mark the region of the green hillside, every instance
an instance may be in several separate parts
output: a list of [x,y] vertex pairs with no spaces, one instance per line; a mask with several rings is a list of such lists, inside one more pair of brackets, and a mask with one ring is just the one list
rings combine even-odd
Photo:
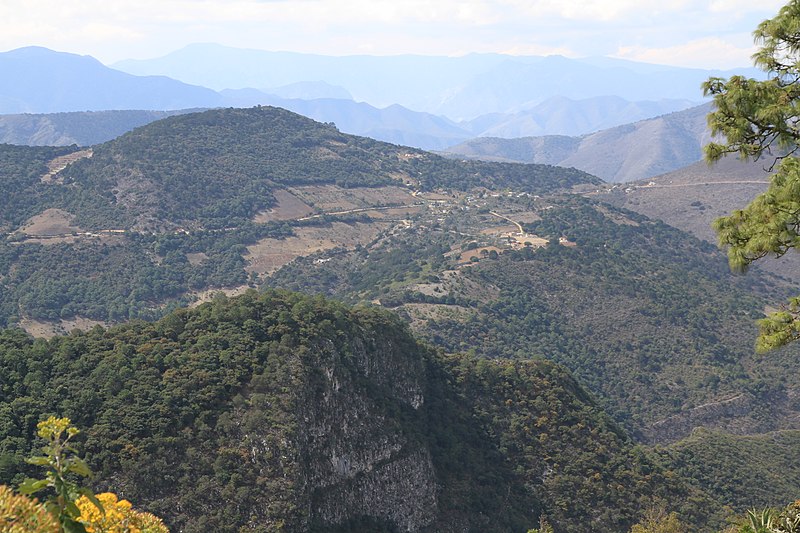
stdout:
[[[6,210],[0,210],[0,325],[49,332],[136,319],[156,320],[35,341],[16,330],[1,332],[3,433],[0,437],[0,483],[23,474],[35,423],[47,413],[69,416],[86,431],[87,457],[106,484],[186,531],[227,530],[234,527],[299,530],[525,531],[546,514],[560,532],[625,531],[650,507],[666,501],[687,522],[706,532],[730,507],[739,512],[758,502],[782,505],[800,491],[800,471],[787,460],[795,446],[790,439],[747,456],[749,435],[800,429],[793,372],[800,354],[795,346],[760,359],[752,354],[756,317],[786,296],[773,279],[731,276],[725,258],[709,244],[647,217],[568,193],[597,190],[599,180],[578,171],[546,166],[453,161],[431,154],[348,135],[283,110],[217,110],[167,118],[90,149],[0,147],[0,179]],[[241,292],[248,287],[289,289],[332,296],[349,304],[389,307],[434,349],[417,343],[394,314],[279,293],[216,301],[193,310],[171,310],[210,297],[207,291]],[[753,461],[766,471],[785,471],[784,483],[761,484],[752,495],[735,487]],[[719,438],[694,441],[696,427],[711,428]],[[709,474],[699,470],[710,453]],[[661,444],[655,454],[641,443]]]
[[31,450],[36,421],[52,412],[71,417],[84,430],[82,447],[98,478],[98,489],[110,488],[165,519],[175,531],[353,531],[526,531],[543,513],[563,532],[623,531],[655,500],[669,501],[697,526],[716,516],[710,500],[666,471],[655,457],[633,444],[562,368],[541,360],[490,362],[463,355],[445,356],[417,342],[397,316],[377,308],[350,308],[328,301],[281,292],[250,293],[235,299],[219,299],[191,311],[180,310],[155,323],[138,323],[36,341],[13,329],[0,334],[0,411],[5,421],[0,428],[0,483],[18,482],[31,467],[22,462]]
[[736,509],[772,507],[780,507],[796,500],[800,489],[800,472],[796,466],[800,445],[800,431],[786,431],[756,435],[738,436],[699,428],[685,439],[672,445],[658,449],[666,464],[677,473],[686,478],[696,480],[712,494]]
[[262,107],[247,109],[222,109],[170,117],[147,125],[94,148],[92,156],[79,160],[60,173],[58,183],[41,183],[48,157],[68,153],[70,148],[38,148],[0,145],[2,196],[26,195],[30,210],[15,209],[21,215],[32,209],[63,208],[75,215],[77,224],[90,230],[107,228],[162,230],[179,226],[194,228],[223,228],[247,223],[259,211],[273,204],[272,190],[286,185],[335,184],[345,187],[369,187],[406,183],[426,189],[442,187],[464,190],[478,185],[493,188],[512,187],[528,191],[546,192],[580,183],[599,183],[598,179],[580,171],[543,165],[506,164],[453,161],[425,152],[340,133],[332,124],[322,124],[278,108]]
[[[507,165],[452,161],[420,151],[343,134],[332,127],[277,108],[223,109],[171,117],[139,128],[113,141],[82,151],[73,148],[37,148],[0,145],[0,227],[5,237],[0,242],[0,326],[26,319],[51,321],[79,317],[110,322],[134,318],[151,318],[163,315],[172,306],[191,301],[198,291],[247,284],[245,246],[267,237],[285,237],[293,234],[290,225],[255,221],[256,215],[275,204],[274,192],[292,186],[316,185],[376,189],[392,184],[408,192],[443,187],[463,190],[479,185],[545,192],[582,183],[597,183],[597,179],[578,171],[540,165]],[[73,153],[71,159],[58,158]]]
[[5,232],[15,229],[28,218],[39,213],[48,207],[63,205],[65,192],[68,196],[70,191],[57,191],[42,184],[42,177],[48,173],[48,163],[58,157],[77,151],[77,147],[36,147],[0,145],[0,186],[2,190],[0,197],[0,228]]
[[425,189],[441,187],[464,189],[477,186],[508,187],[545,192],[579,183],[600,183],[597,179],[581,171],[538,165],[483,163],[453,161],[425,152],[340,133],[332,124],[322,124],[278,108],[259,107],[250,109],[223,109],[172,117],[145,126],[96,148],[93,156],[70,167],[65,173],[65,181],[83,188],[113,193],[116,203],[125,209],[134,226],[161,227],[169,223],[193,227],[228,227],[249,221],[257,212],[271,205],[273,190],[281,185],[335,184],[345,187],[365,187],[409,183]]
[[[563,364],[640,438],[659,442],[676,440],[688,434],[695,425],[709,425],[738,432],[756,432],[794,426],[796,408],[790,398],[795,388],[784,369],[795,367],[800,356],[795,348],[762,359],[753,356],[756,319],[770,297],[778,301],[782,297],[767,286],[752,285],[749,278],[730,275],[724,256],[708,245],[660,222],[577,197],[555,197],[539,200],[504,200],[493,208],[524,219],[535,213],[539,220],[526,225],[527,230],[551,240],[551,245],[507,250],[472,262],[458,263],[457,256],[472,243],[491,240],[482,228],[492,223],[486,211],[469,215],[461,212],[421,233],[403,233],[354,253],[333,255],[323,264],[313,257],[290,264],[266,281],[271,285],[323,293],[354,301],[376,300],[401,312],[424,337],[448,350],[470,350],[480,357],[527,358],[534,354]],[[556,244],[559,238],[566,238],[567,245]]]

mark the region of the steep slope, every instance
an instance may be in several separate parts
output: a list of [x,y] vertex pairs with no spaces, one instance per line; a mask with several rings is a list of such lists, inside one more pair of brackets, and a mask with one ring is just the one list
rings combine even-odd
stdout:
[[[733,157],[728,157],[713,165],[700,162],[644,181],[631,183],[624,187],[605,189],[592,196],[650,217],[660,219],[699,238],[715,244],[718,240],[711,226],[714,220],[746,205],[758,194],[765,191],[772,173],[768,172],[771,161],[767,159],[755,162],[743,162]],[[800,275],[800,258],[795,254],[789,254],[779,259],[767,257],[753,266],[752,275],[767,273],[784,278],[790,287]]]
[[145,109],[164,110],[219,106],[220,96],[212,90],[183,83],[161,76],[138,77],[106,67],[91,57],[57,52],[38,47],[28,47],[0,53],[0,113],[37,113],[121,109]]
[[490,363],[465,356],[444,356],[416,342],[396,316],[374,308],[351,309],[320,299],[273,292],[258,296],[252,292],[234,300],[220,299],[191,311],[181,310],[153,324],[140,323],[56,338],[49,343],[36,342],[14,330],[0,333],[0,408],[10,422],[0,427],[0,482],[16,481],[30,469],[21,459],[30,453],[36,421],[47,412],[69,416],[84,429],[86,456],[106,486],[165,518],[174,530],[187,531],[409,531],[525,531],[544,513],[564,533],[627,529],[654,497],[670,499],[700,526],[707,520],[693,505],[711,501],[662,469],[653,457],[636,448],[563,370],[542,360]]
[[[423,152],[351,136],[286,111],[258,107],[250,110],[219,110],[167,118],[106,144],[51,176],[46,165],[50,149],[6,147],[10,160],[7,199],[16,191],[26,202],[10,201],[0,215],[10,239],[0,242],[1,305],[4,322],[56,321],[81,317],[100,321],[155,317],[214,288],[236,289],[264,283],[328,293],[358,301],[378,299],[387,306],[408,305],[409,318],[432,339],[453,350],[473,348],[486,357],[533,352],[562,362],[643,439],[676,440],[703,423],[741,432],[779,429],[795,425],[790,385],[780,385],[782,369],[791,366],[795,352],[765,362],[751,358],[752,317],[784,296],[768,281],[730,278],[722,256],[661,225],[557,195],[574,184],[599,190],[598,181],[580,172],[552,167],[451,161]],[[468,243],[499,255],[470,269]],[[528,251],[520,245],[517,227],[506,227],[516,221],[537,235]],[[675,416],[708,403],[722,402],[727,412],[693,411],[690,417]],[[779,414],[772,420],[755,408],[775,400]],[[570,246],[542,245],[565,236]],[[309,257],[279,272],[279,268],[304,255]],[[26,164],[27,149],[40,158]],[[634,275],[641,293],[634,291],[629,278]],[[594,331],[606,332],[598,342]],[[723,403],[736,396],[741,403]]]
[[681,476],[696,480],[718,499],[727,502],[735,508],[762,508],[775,506],[792,501],[800,491],[800,471],[797,467],[797,455],[800,450],[800,431],[783,431],[761,435],[735,436],[721,432],[698,429],[687,438],[670,446],[657,448],[664,461],[664,464]]
[[661,175],[599,192],[596,196],[606,202],[639,212],[653,218],[657,218],[709,242],[715,243],[716,239],[712,226],[714,219],[729,213],[734,209],[745,205],[759,193],[766,189],[771,175],[765,169],[769,161],[743,162],[733,157],[727,157],[713,165],[701,161]]
[[[139,129],[95,149],[93,157],[79,161],[63,172],[64,182],[114,195],[116,209],[124,211],[117,223],[129,221],[127,227],[172,224],[224,227],[243,222],[271,204],[270,191],[281,186],[324,184],[335,184],[345,187],[372,187],[386,185],[411,185],[424,189],[441,187],[465,190],[472,187],[512,187],[543,192],[580,183],[600,183],[597,179],[579,171],[540,166],[452,161],[422,151],[343,134],[330,124],[321,124],[282,109],[260,107],[248,109],[228,109],[171,117]],[[170,152],[163,151],[163,143],[169,140]]]
[[609,182],[625,182],[647,178],[680,168],[700,160],[702,156],[702,146],[710,140],[705,118],[710,109],[708,104],[662,116],[612,128],[576,138],[550,137],[516,139],[478,138],[447,149],[448,153],[464,157],[500,161],[537,162],[577,168],[596,175]]

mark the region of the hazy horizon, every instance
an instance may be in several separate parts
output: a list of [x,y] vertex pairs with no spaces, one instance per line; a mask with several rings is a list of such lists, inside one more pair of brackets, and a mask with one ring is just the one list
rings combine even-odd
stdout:
[[367,55],[383,56],[418,55],[456,57],[480,52],[525,56],[563,55],[570,58],[611,57],[655,64],[721,70],[750,66],[753,47],[751,32],[762,20],[772,17],[784,2],[771,0],[754,4],[741,0],[675,1],[668,5],[652,0],[588,0],[566,4],[544,0],[463,1],[445,0],[435,3],[415,1],[398,4],[384,1],[304,0],[222,0],[211,2],[188,0],[122,0],[109,4],[95,0],[68,5],[51,0],[9,1],[0,5],[0,49],[6,51],[28,46],[41,46],[63,52],[92,56],[108,65],[127,59],[151,59],[163,56],[192,44],[213,43],[235,48],[305,53],[332,56]]

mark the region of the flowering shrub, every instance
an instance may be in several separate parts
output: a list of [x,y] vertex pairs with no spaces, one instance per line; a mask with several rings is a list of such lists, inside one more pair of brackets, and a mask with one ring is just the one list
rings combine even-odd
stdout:
[[127,500],[119,500],[114,493],[103,493],[96,496],[106,513],[101,512],[87,497],[83,496],[75,502],[80,511],[80,515],[78,519],[85,527],[87,533],[168,533],[168,529],[159,518],[149,513],[135,511]]
[[0,531],[10,533],[58,533],[62,530],[55,518],[36,500],[14,493],[9,487],[0,485]]
[[[30,458],[28,462],[46,469],[45,479],[27,479],[20,485],[20,492],[27,495],[45,490],[54,493],[43,505],[24,496],[16,496],[8,489],[2,486],[9,494],[0,493],[0,532],[19,533],[59,532],[70,533],[170,533],[160,519],[148,513],[134,511],[128,500],[119,500],[114,493],[106,493],[96,496],[87,488],[81,486],[73,479],[92,475],[89,467],[78,455],[77,451],[70,441],[80,432],[68,418],[57,418],[52,416],[38,424],[38,436],[47,443],[42,448],[43,455]],[[42,522],[44,529],[37,529],[24,525],[18,515],[34,524]]]

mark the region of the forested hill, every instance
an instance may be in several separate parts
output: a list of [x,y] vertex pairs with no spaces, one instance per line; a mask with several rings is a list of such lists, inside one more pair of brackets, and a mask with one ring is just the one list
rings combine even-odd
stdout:
[[634,445],[562,368],[542,360],[486,361],[463,355],[445,355],[419,344],[395,314],[376,308],[350,308],[322,299],[274,291],[259,296],[253,291],[235,299],[219,298],[194,310],[180,310],[155,323],[135,323],[36,342],[15,329],[0,334],[0,483],[18,482],[32,467],[22,460],[30,454],[37,421],[51,413],[68,416],[84,430],[80,444],[97,475],[99,489],[107,487],[166,519],[175,532],[359,531],[387,532],[526,531],[546,515],[559,532],[625,531],[654,503],[667,500],[697,527],[718,519],[716,503],[667,470],[649,453]]
[[[463,192],[479,185],[491,189],[509,188],[541,194],[587,183],[598,183],[598,179],[579,171],[543,165],[504,164],[452,161],[426,152],[340,133],[332,124],[322,124],[281,109],[262,107],[249,109],[221,109],[172,117],[144,126],[110,142],[89,148],[39,148],[0,144],[0,325],[26,321],[87,319],[105,321],[160,317],[176,304],[192,302],[202,290],[244,286],[255,274],[247,270],[249,247],[265,237],[284,239],[297,234],[299,226],[328,224],[328,212],[354,212],[352,216],[369,218],[362,207],[402,205],[411,210],[425,208],[419,194],[438,188]],[[279,206],[275,194],[291,199],[293,194],[308,194],[306,201],[292,200],[301,209],[298,215],[272,216],[268,209]],[[367,223],[356,240],[370,239],[386,228],[386,223]],[[365,199],[329,207],[331,198],[355,190]],[[314,250],[320,241],[303,240],[298,253]]]
[[[257,107],[249,109],[221,109],[167,118],[137,129],[119,138],[94,148],[93,155],[70,166],[62,173],[63,183],[103,194],[117,212],[113,221],[126,227],[156,229],[166,226],[226,227],[243,223],[271,204],[273,190],[279,187],[318,184],[333,184],[345,187],[369,187],[398,184],[427,190],[437,188],[467,189],[473,187],[508,188],[544,193],[580,183],[601,183],[598,179],[580,171],[549,166],[452,161],[426,152],[340,133],[333,125],[319,123],[279,108]],[[111,224],[111,220],[83,206],[77,221],[88,227]]]

